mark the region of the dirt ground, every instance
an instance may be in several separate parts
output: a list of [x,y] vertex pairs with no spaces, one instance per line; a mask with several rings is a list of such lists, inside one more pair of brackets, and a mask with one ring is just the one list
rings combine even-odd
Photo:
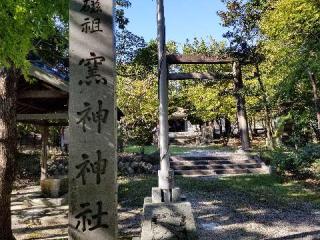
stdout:
[[[199,240],[220,239],[228,239],[232,240],[243,239],[266,239],[270,240],[283,239],[320,239],[320,211],[312,208],[310,205],[296,206],[291,206],[288,208],[278,208],[269,203],[262,204],[258,204],[248,201],[245,195],[225,191],[213,196],[202,194],[187,193],[187,198],[191,202],[198,229]],[[56,206],[48,201],[40,198],[40,190],[39,186],[29,186],[14,191],[12,197],[12,212],[13,230],[17,240],[46,239],[66,239],[67,235],[67,218],[68,206]],[[121,239],[131,239],[131,237],[139,235],[142,210],[141,208],[119,208],[119,231]]]

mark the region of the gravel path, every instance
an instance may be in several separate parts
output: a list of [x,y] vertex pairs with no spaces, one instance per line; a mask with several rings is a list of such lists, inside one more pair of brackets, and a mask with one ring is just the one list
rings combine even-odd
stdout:
[[[312,206],[306,204],[298,206],[294,205],[287,207],[279,207],[275,206],[271,203],[256,203],[249,199],[244,194],[232,192],[225,191],[215,194],[214,196],[203,193],[199,193],[195,194],[191,193],[187,194],[187,198],[191,202],[198,227],[199,240],[238,239],[266,239],[270,240],[283,239],[320,239],[320,210],[313,209]],[[55,239],[67,236],[67,206],[54,207],[40,201],[35,201],[34,197],[38,196],[40,190],[38,186],[31,186],[14,192],[12,198],[12,216],[14,233],[17,240],[46,239]],[[119,208],[119,232],[123,239],[131,239],[124,236],[137,236],[140,231],[140,224],[142,212],[142,208]]]
[[[258,240],[263,239],[268,240],[297,239],[315,240],[320,238],[320,210],[313,209],[312,206],[307,205],[295,206],[291,206],[287,208],[278,208],[267,203],[263,204],[259,204],[248,201],[244,195],[228,192],[224,192],[213,196],[208,196],[204,194],[187,194],[187,198],[191,202],[198,229],[199,240],[224,240],[228,239],[233,240]],[[135,236],[139,235],[142,209],[127,209],[127,211],[120,211],[120,215],[119,229],[122,236]]]
[[278,208],[274,206],[270,206],[269,203],[261,204],[257,204],[249,201],[244,195],[227,192],[216,194],[214,196],[206,196],[201,194],[193,195],[189,194],[187,198],[191,201],[199,232],[199,239],[228,239],[232,240],[245,239],[320,239],[320,211],[314,209],[310,206],[306,205],[295,208],[292,206],[288,208]]

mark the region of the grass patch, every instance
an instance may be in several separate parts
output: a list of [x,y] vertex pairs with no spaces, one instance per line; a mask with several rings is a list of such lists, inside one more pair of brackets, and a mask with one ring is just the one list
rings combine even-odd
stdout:
[[315,207],[320,208],[320,192],[315,189],[308,188],[298,181],[292,181],[284,182],[282,178],[278,176],[270,175],[255,175],[253,176],[249,176],[227,177],[221,179],[225,186],[235,191],[244,193],[252,198],[256,201],[267,203],[271,203],[280,207],[290,206],[295,205],[299,205],[303,203],[312,203]]
[[[124,148],[124,152],[129,153],[141,153],[142,151],[142,146],[141,146],[132,145],[128,146]],[[147,154],[151,154],[157,151],[157,147],[152,145],[150,146],[144,146],[144,153]]]
[[[303,203],[309,203],[313,205],[317,208],[320,208],[320,192],[315,189],[311,189],[304,186],[300,183],[295,181],[283,182],[281,177],[269,175],[252,175],[248,176],[243,176],[227,177],[216,179],[212,179],[208,180],[191,178],[176,177],[176,185],[181,187],[182,191],[199,194],[214,198],[216,193],[223,192],[229,192],[230,196],[245,195],[249,202],[256,202],[269,205],[275,207],[284,208],[299,205]],[[144,197],[151,196],[151,188],[157,186],[157,176],[138,176],[140,177],[126,178],[119,178],[119,201],[122,206],[133,207],[142,207]]]
[[[181,154],[194,150],[207,150],[226,151],[234,151],[235,149],[234,147],[224,146],[216,144],[215,145],[203,146],[184,146],[170,145],[169,147],[171,156],[172,155],[176,155]],[[124,152],[129,153],[141,153],[142,150],[142,146],[138,146],[132,145],[124,148]],[[157,146],[152,145],[150,146],[144,146],[144,153],[147,154],[151,154],[157,151]]]
[[119,177],[118,180],[119,187],[118,194],[118,199],[119,204],[123,207],[141,207],[143,206],[144,198],[150,196],[151,196],[151,188],[157,186],[157,178],[156,176],[146,175],[147,176],[129,177]]

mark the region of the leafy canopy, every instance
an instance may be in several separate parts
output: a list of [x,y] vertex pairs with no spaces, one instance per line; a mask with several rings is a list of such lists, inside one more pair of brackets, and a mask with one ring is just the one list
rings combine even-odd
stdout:
[[68,17],[68,5],[69,1],[65,0],[2,0],[0,3],[0,17],[1,21],[0,30],[0,66],[8,66],[13,65],[17,68],[21,68],[25,73],[28,68],[29,64],[26,57],[33,48],[33,39],[40,38],[46,38],[55,33],[55,29],[60,25],[66,24]]

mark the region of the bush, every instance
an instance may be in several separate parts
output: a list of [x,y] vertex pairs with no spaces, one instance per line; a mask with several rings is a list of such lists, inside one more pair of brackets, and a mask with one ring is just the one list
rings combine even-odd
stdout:
[[302,177],[310,174],[310,168],[314,163],[320,159],[320,145],[312,144],[307,144],[307,145],[297,150],[288,149],[280,148],[272,152],[272,156],[271,165],[276,168],[276,170],[279,174],[284,175],[287,173],[291,173],[296,177]]

